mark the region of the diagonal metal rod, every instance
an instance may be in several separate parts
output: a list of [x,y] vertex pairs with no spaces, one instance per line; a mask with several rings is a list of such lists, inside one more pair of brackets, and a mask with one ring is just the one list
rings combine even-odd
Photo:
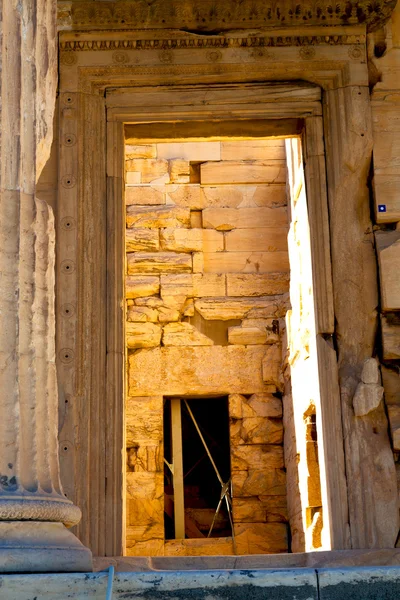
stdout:
[[224,483],[210,452],[206,442],[203,436],[195,418],[185,398],[184,401],[189,414],[194,424],[197,431],[214,469],[221,486],[221,493],[219,502],[207,537],[210,537],[213,528],[220,509],[223,501],[225,499],[232,532],[233,541],[234,539],[234,533],[233,522],[231,512],[231,507],[232,503],[230,495],[229,486],[231,481],[229,478],[228,482]]

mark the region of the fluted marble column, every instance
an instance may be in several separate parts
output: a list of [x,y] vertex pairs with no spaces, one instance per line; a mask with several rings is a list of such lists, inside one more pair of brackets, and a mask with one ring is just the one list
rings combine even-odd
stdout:
[[46,203],[35,198],[36,183],[50,152],[57,76],[56,0],[0,0],[2,45],[1,51],[0,246],[0,572],[69,571],[91,570],[91,553],[66,529],[80,521],[80,510],[65,498],[60,484],[58,454],[57,425],[58,404],[55,357],[54,270],[54,220],[51,209]]

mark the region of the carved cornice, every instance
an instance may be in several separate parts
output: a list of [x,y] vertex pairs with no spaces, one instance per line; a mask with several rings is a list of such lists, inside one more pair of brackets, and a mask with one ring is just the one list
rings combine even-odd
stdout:
[[103,1],[103,0],[81,1],[58,1],[58,21],[60,29],[84,30],[121,29],[175,29],[196,32],[216,32],[234,29],[269,27],[302,27],[307,26],[366,25],[369,31],[383,25],[390,16],[397,0],[349,0],[332,2],[332,0],[314,0],[303,2],[299,0],[132,0]]

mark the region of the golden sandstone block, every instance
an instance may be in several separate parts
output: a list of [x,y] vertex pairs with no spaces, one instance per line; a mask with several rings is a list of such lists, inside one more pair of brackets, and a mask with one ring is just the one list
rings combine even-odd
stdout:
[[265,274],[257,274],[259,273],[245,274],[240,273],[234,274],[227,274],[227,295],[231,297],[250,296],[267,296],[283,294],[289,291],[290,273],[287,271],[278,271]]
[[191,229],[175,228],[165,228],[160,231],[160,241],[162,250],[166,250],[180,252],[197,252],[201,251],[208,252],[216,252],[223,251],[224,247],[224,238],[222,233],[212,230],[207,230],[196,228]]
[[250,207],[248,208],[239,208],[235,209],[229,208],[207,208],[202,211],[203,225],[204,228],[213,228],[222,231],[228,231],[238,229],[276,227],[287,227],[288,223],[287,209],[284,207],[271,208],[267,207]]
[[138,252],[142,251],[146,252],[158,251],[160,246],[159,239],[159,233],[156,229],[138,228],[126,229],[125,236],[126,234],[126,252]]
[[202,163],[200,168],[202,184],[219,184],[224,183],[237,184],[280,183],[284,183],[286,179],[286,165],[285,161],[266,161],[258,161],[244,162],[238,161],[210,162]]
[[131,275],[126,277],[125,282],[125,288],[126,298],[131,298],[133,299],[141,297],[145,297],[150,296],[154,294],[158,294],[160,287],[160,279],[158,276],[142,275]]
[[[277,252],[204,252],[201,258],[202,260],[202,272],[207,273],[270,273],[282,271],[289,272],[289,260],[287,251],[280,251]],[[200,270],[201,266],[198,258],[197,269]]]
[[201,185],[201,208],[225,208],[266,207],[281,207],[287,205],[286,190],[285,184],[272,184],[236,185],[222,184],[220,185]]
[[132,205],[162,205],[166,204],[166,198],[165,185],[153,185],[149,184],[147,185],[126,185],[125,190],[125,202],[127,206]]
[[127,227],[161,228],[170,227],[190,227],[190,210],[185,208],[177,207],[173,206],[145,207],[128,206],[126,219]]
[[159,252],[151,253],[138,252],[127,254],[127,270],[129,275],[141,273],[178,273],[191,272],[192,268],[192,257],[186,254],[170,252]]

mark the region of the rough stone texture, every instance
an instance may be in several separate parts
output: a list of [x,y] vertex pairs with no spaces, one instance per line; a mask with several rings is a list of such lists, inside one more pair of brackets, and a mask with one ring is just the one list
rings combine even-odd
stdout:
[[200,332],[193,326],[188,323],[183,322],[181,323],[170,323],[164,326],[163,333],[162,342],[164,346],[210,346],[214,344],[212,340]]
[[[212,252],[208,251],[203,253],[202,258],[202,268],[196,269],[201,272],[210,273],[273,273],[277,271],[289,271],[289,261],[287,252],[282,251],[272,252]],[[257,282],[253,285],[252,292],[257,286]]]
[[396,365],[390,366],[392,367],[382,365],[381,368],[382,377],[382,381],[385,392],[385,401],[387,405],[394,404],[400,404],[400,367]]
[[201,165],[201,184],[216,184],[229,182],[239,184],[247,183],[251,184],[258,183],[284,183],[286,179],[285,166],[284,161],[253,161],[246,163],[239,161],[228,161],[224,162],[206,162]]
[[160,287],[160,281],[159,277],[155,276],[148,276],[134,275],[132,276],[127,276],[125,281],[126,291],[126,297],[133,299],[141,297],[146,297],[152,294],[158,294]]
[[365,384],[367,383],[360,382],[357,387],[353,400],[353,404],[355,415],[358,417],[364,416],[377,408],[380,404],[382,400],[384,392],[384,388],[376,383]]
[[259,185],[239,185],[233,186],[229,185],[213,186],[202,186],[201,191],[202,203],[201,208],[224,208],[265,207],[281,207],[286,205],[286,192],[285,185],[261,184]]
[[369,359],[365,359],[361,375],[361,379],[364,384],[377,384],[380,382],[379,365],[378,361],[373,358]]
[[160,326],[150,322],[141,323],[133,322],[127,322],[126,327],[126,333],[127,345],[129,349],[144,348],[148,348],[157,346],[160,344],[162,331]]
[[211,252],[221,252],[224,248],[224,243],[223,234],[212,230],[194,229],[187,229],[168,228],[161,230],[160,237],[161,246],[162,250],[166,250],[180,252],[194,252],[198,251]]
[[190,223],[190,213],[189,209],[177,207],[163,206],[151,209],[151,208],[144,207],[128,206],[127,209],[127,218],[126,216],[127,227],[143,227],[150,228],[173,227],[189,227]]
[[240,298],[215,298],[196,300],[195,305],[196,310],[207,320],[220,320],[243,319],[251,315],[266,317],[279,317],[284,315],[286,311],[286,299],[282,296],[267,296],[256,298],[248,298],[244,297]]
[[[228,392],[237,392],[247,393],[269,391],[269,387],[261,381],[261,363],[266,350],[261,346],[230,346],[226,347],[216,346],[205,347],[167,347],[139,351],[129,356],[129,392],[130,396],[159,394],[172,395],[201,394],[206,390],[210,393],[226,394]],[[185,365],[184,372],[186,377],[182,378],[182,365]]]
[[[334,295],[338,360],[349,511],[351,548],[393,547],[397,536],[399,517],[398,499],[395,467],[388,434],[387,420],[383,406],[364,417],[356,417],[353,410],[353,398],[359,383],[364,360],[373,356],[377,326],[377,309],[378,304],[376,262],[373,245],[367,182],[370,166],[372,146],[372,126],[368,90],[352,86],[328,92],[325,99],[326,142],[332,151],[327,161],[327,171]],[[336,109],[340,103],[346,110],[339,115]],[[341,156],[340,167],[336,164],[336,156]],[[367,488],[364,481],[370,482]]]
[[159,238],[159,234],[157,230],[141,228],[135,229],[126,229],[126,252],[151,252],[158,251],[160,246]]
[[261,228],[243,229],[236,229],[225,233],[225,249],[230,252],[266,252],[287,251],[287,229],[285,228],[259,227]]
[[381,315],[381,324],[383,347],[383,359],[391,361],[392,360],[400,360],[400,313],[388,313],[385,315]]
[[228,340],[230,344],[242,345],[253,344],[265,344],[267,341],[267,333],[266,329],[263,330],[256,327],[249,327],[245,328],[239,327],[232,327],[228,329]]
[[280,523],[238,523],[234,525],[235,533],[235,540],[238,554],[248,554],[275,553],[286,552],[288,547],[287,534],[287,528],[286,524]]
[[251,207],[249,208],[240,208],[236,209],[226,208],[206,208],[203,212],[203,226],[206,228],[213,228],[220,231],[228,231],[236,229],[268,227],[274,228],[287,226],[288,219],[287,214],[287,209],[284,207],[271,208],[267,207],[259,207],[255,208]]
[[400,310],[400,279],[398,275],[400,268],[400,230],[394,231],[376,231],[375,235],[379,264],[379,268],[381,295],[381,307],[383,311]]
[[184,254],[171,252],[143,253],[136,252],[127,254],[127,266],[128,274],[143,273],[163,273],[168,272],[173,273],[190,272],[192,269],[192,257]]
[[289,281],[290,277],[288,272],[272,272],[267,275],[251,274],[252,275],[242,274],[227,274],[227,294],[232,297],[245,296],[277,295],[286,293],[289,288]]
[[125,188],[125,202],[127,206],[132,205],[162,205],[166,204],[165,185],[153,185],[149,184],[147,185],[127,185]]

